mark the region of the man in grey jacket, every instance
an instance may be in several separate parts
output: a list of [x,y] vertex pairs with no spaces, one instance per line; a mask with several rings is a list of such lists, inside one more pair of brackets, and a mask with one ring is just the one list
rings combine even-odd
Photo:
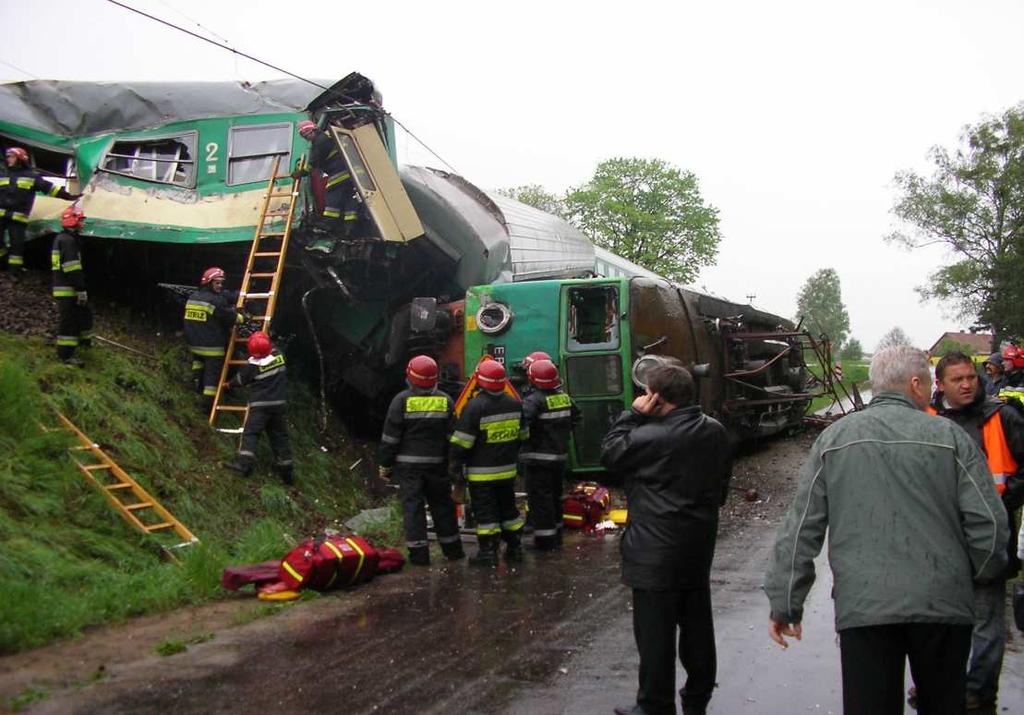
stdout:
[[875,396],[866,411],[847,416],[823,432],[811,449],[792,505],[780,529],[764,585],[771,605],[769,636],[785,648],[787,635],[800,639],[803,604],[815,577],[814,564],[828,529],[830,565],[833,571],[836,627],[839,631],[845,715],[883,715],[903,712],[904,662],[909,659],[921,714],[961,714],[965,706],[965,678],[973,618],[972,581],[996,578],[1006,566],[1007,523],[983,455],[970,437],[955,423],[923,413],[930,397],[931,379],[924,353],[902,345],[876,353],[869,372]]

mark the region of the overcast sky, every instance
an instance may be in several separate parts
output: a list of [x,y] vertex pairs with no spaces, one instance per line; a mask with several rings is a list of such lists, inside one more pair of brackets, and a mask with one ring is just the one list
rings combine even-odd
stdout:
[[[885,244],[882,238],[897,226],[890,212],[894,198],[893,175],[902,168],[930,172],[925,153],[935,144],[955,147],[963,127],[1024,100],[1021,48],[1024,42],[1024,3],[1007,1],[767,2],[532,2],[272,2],[264,0],[125,0],[130,4],[306,77],[339,78],[355,69],[377,82],[389,110],[468,180],[489,189],[536,182],[557,193],[587,180],[600,160],[617,156],[658,157],[697,174],[704,197],[720,210],[723,238],[717,265],[702,272],[695,285],[727,297],[792,317],[797,292],[807,277],[825,266],[838,270],[854,336],[870,351],[888,328],[901,326],[920,347],[928,347],[943,331],[966,328],[934,304],[921,304],[914,290],[945,257],[940,248],[910,253]],[[0,79],[155,80],[262,80],[282,75],[99,0],[0,0],[0,21],[7,32],[0,53]],[[401,135],[398,155],[402,163],[440,165],[426,152]]]

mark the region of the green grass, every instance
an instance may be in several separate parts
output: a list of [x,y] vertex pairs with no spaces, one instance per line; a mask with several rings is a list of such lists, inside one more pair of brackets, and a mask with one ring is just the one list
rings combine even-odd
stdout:
[[[296,489],[285,489],[269,469],[270,455],[266,440],[261,440],[260,468],[246,480],[218,466],[233,455],[237,439],[210,431],[189,390],[185,352],[178,344],[161,344],[157,362],[99,346],[85,355],[85,370],[67,368],[54,361],[50,343],[0,334],[0,532],[0,654],[13,653],[76,634],[89,626],[162,611],[223,596],[219,581],[223,567],[276,558],[301,539],[373,505],[364,493],[359,477],[345,468],[359,457],[338,436],[344,432],[338,423],[330,425],[327,439],[317,437],[313,399],[298,380],[292,380],[289,420],[296,463]],[[200,538],[200,545],[177,551],[181,566],[163,560],[153,537],[145,537],[129,527],[77,470],[67,449],[74,442],[67,432],[43,432],[38,425],[56,426],[52,408],[59,408]],[[377,543],[398,543],[391,529],[381,529]]]
[[[845,388],[847,393],[852,397],[852,387],[855,382],[860,390],[870,387],[868,380],[869,361],[864,360],[858,361],[842,360],[843,378],[840,382]],[[832,397],[826,396],[813,399],[807,413],[811,414],[832,404]],[[821,371],[820,366],[813,365],[808,369],[820,379]],[[843,395],[842,391],[837,389],[840,395]]]

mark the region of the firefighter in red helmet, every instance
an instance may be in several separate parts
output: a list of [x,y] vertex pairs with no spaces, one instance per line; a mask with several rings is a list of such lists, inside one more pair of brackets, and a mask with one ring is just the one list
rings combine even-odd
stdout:
[[476,367],[475,376],[481,392],[466,403],[451,437],[450,461],[454,479],[467,479],[477,525],[478,551],[471,561],[475,565],[497,565],[499,541],[504,540],[506,544],[505,559],[510,562],[522,561],[521,534],[523,522],[515,503],[514,481],[517,473],[517,459],[520,442],[529,436],[522,423],[522,406],[516,398],[505,392],[506,376],[503,365],[494,360],[485,359]]
[[540,358],[530,364],[526,375],[533,389],[523,400],[523,422],[530,435],[520,450],[519,458],[523,466],[534,537],[534,547],[540,550],[552,550],[561,546],[562,528],[562,483],[567,461],[569,437],[578,412],[569,396],[560,390],[561,382],[558,370],[552,361]]
[[186,302],[183,321],[185,338],[192,357],[192,372],[197,391],[201,395],[200,408],[208,413],[215,397],[231,328],[242,318],[235,308],[238,292],[224,290],[225,271],[218,267],[210,267],[202,275],[199,288],[189,296]]
[[76,347],[91,347],[93,317],[88,301],[80,244],[80,230],[84,224],[85,215],[77,205],[72,205],[63,212],[61,222],[63,229],[54,239],[51,254],[52,278],[52,293],[57,302],[59,319],[57,330],[56,346],[57,358],[66,364],[81,367],[85,364],[75,356]]
[[313,121],[305,120],[298,124],[298,131],[302,137],[311,143],[308,169],[295,171],[292,176],[297,179],[311,170],[323,174],[325,178],[324,206],[322,212],[322,226],[326,231],[343,236],[351,236],[358,220],[357,202],[350,168],[345,158],[341,153],[332,135],[318,127]]
[[430,565],[425,506],[429,506],[440,546],[447,560],[456,560],[464,557],[447,468],[446,441],[450,430],[453,407],[452,398],[437,388],[439,369],[434,359],[425,355],[417,355],[408,362],[406,370],[407,387],[393,398],[387,412],[378,454],[381,476],[387,478],[393,471],[398,481],[403,509],[403,525],[410,562],[415,565]]
[[23,255],[26,229],[34,202],[36,193],[71,201],[77,200],[82,194],[74,194],[43,179],[40,173],[31,167],[29,155],[22,147],[8,147],[5,152],[6,174],[0,174],[0,259],[7,256],[7,264],[12,276],[16,278],[24,269]]
[[275,461],[275,470],[287,486],[293,484],[293,463],[286,421],[287,405],[286,401],[287,379],[284,355],[273,347],[270,336],[261,330],[251,334],[247,340],[248,359],[227,385],[230,389],[248,386],[248,415],[244,427],[238,457],[224,466],[245,476],[250,474],[256,459],[256,450],[260,435],[266,430]]
[[1003,366],[1005,373],[1004,384],[998,393],[999,399],[1024,411],[1024,353],[1016,345],[1008,345],[1002,349]]

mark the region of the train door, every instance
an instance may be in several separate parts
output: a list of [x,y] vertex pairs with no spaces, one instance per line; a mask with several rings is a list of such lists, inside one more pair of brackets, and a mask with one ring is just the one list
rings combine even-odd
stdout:
[[627,316],[628,292],[621,281],[567,283],[562,287],[561,306],[560,352],[566,388],[583,417],[573,430],[573,451],[570,464],[577,471],[600,470],[600,444],[611,423],[628,405],[632,397],[628,376],[629,332]]

